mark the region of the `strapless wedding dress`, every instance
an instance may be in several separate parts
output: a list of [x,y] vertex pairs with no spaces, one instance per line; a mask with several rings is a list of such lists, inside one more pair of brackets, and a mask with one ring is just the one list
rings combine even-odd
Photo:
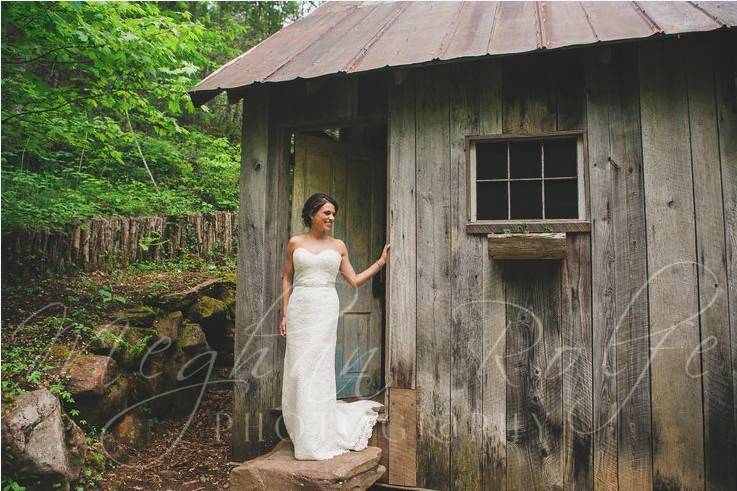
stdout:
[[341,255],[336,249],[326,249],[316,254],[300,246],[293,251],[294,276],[293,288],[287,305],[287,325],[282,394],[282,411],[284,423],[294,447],[295,458],[301,460],[325,460],[352,450],[365,449],[379,414],[372,408],[384,406],[379,402],[367,400],[348,402],[336,399],[335,357],[339,311],[339,299],[335,286],[335,280],[339,270]]

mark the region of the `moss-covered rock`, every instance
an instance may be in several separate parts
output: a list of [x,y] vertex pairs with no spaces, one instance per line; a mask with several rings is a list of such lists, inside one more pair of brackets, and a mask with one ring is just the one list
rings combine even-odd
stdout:
[[153,327],[156,331],[159,339],[167,337],[174,343],[179,339],[181,332],[181,327],[184,320],[184,314],[180,311],[169,312],[165,317],[156,320]]
[[158,313],[157,310],[150,306],[142,305],[143,306],[134,307],[118,313],[118,317],[122,319],[126,319],[131,326],[142,327],[151,327],[157,317]]
[[222,301],[212,297],[207,296],[203,296],[193,304],[188,313],[191,320],[204,326],[209,326],[215,323],[222,322],[225,318],[228,309],[226,304]]
[[176,345],[178,350],[182,350],[186,355],[195,355],[203,352],[209,349],[208,343],[205,335],[199,324],[193,323],[186,323],[182,329],[182,333]]
[[117,325],[107,325],[97,329],[89,349],[96,354],[111,356],[121,365],[129,369],[137,370],[143,357],[160,337],[156,328],[128,327]]
[[120,363],[124,366],[130,369],[137,370],[143,358],[149,351],[151,347],[159,338],[157,331],[152,328],[139,328],[133,327],[128,329],[122,334],[125,344],[118,350],[116,350],[120,359]]

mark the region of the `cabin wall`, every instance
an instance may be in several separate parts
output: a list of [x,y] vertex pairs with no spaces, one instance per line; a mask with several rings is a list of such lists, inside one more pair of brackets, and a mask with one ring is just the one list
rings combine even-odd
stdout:
[[[734,34],[723,32],[396,71],[389,92],[390,135],[389,206],[392,253],[389,278],[388,384],[391,390],[415,391],[416,460],[405,458],[398,469],[390,452],[389,482],[437,489],[574,488],[735,488],[735,429],[733,361],[737,355],[737,266],[737,109]],[[466,233],[464,137],[473,134],[523,133],[574,129],[586,130],[590,231],[568,233],[568,255],[563,261],[490,261],[485,236]],[[407,425],[406,408],[391,406],[390,432],[394,413]]]
[[[289,83],[249,89],[245,94],[236,330],[234,460],[265,454],[276,443],[274,407],[280,406],[284,338],[272,335],[280,315],[281,277],[289,224],[288,130],[329,124],[337,126],[389,120],[387,214],[392,250],[387,281],[386,383],[389,396],[389,433],[371,444],[382,445],[387,473],[380,481],[438,489],[593,488],[735,488],[735,363],[737,359],[737,143],[736,34],[720,32],[450,64]],[[504,134],[575,129],[586,130],[589,230],[568,233],[568,255],[563,261],[491,261],[487,253],[486,235],[466,233],[465,136],[475,134]]]

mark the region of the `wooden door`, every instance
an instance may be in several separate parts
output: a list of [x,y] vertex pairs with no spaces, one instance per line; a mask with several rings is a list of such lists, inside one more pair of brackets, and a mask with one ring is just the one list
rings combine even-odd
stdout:
[[[301,211],[306,199],[315,192],[325,192],[337,200],[338,208],[332,236],[344,241],[348,248],[351,262],[357,274],[378,259],[384,245],[386,204],[386,152],[361,144],[341,142],[326,136],[298,133],[295,142],[295,160],[291,226],[291,235],[307,232],[301,221]],[[339,273],[336,283],[340,304],[335,365],[338,397],[370,396],[382,387],[381,371],[383,354],[382,339],[384,312],[384,297],[379,275],[358,289],[351,288]]]

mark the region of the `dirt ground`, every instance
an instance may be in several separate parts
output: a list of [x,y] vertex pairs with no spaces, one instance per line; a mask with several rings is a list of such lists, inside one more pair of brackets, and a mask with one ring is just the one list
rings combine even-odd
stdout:
[[[232,467],[230,460],[230,421],[233,399],[231,383],[219,383],[216,377],[206,390],[201,405],[194,414],[185,430],[189,416],[161,421],[152,428],[150,444],[127,462],[106,471],[100,487],[105,490],[157,490],[188,491],[228,489],[228,474]],[[229,373],[223,369],[218,375],[224,379]]]

